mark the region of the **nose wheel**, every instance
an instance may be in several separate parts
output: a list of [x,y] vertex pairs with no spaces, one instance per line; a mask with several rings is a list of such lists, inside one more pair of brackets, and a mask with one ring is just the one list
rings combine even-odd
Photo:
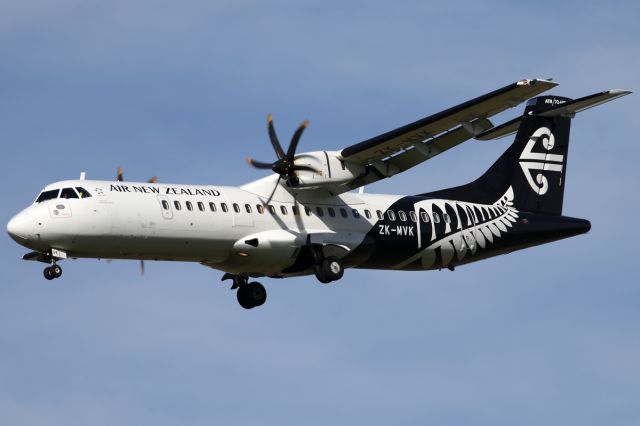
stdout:
[[43,272],[44,277],[48,280],[52,280],[56,278],[59,278],[62,274],[62,269],[59,265],[55,264],[53,264],[50,266],[45,268]]

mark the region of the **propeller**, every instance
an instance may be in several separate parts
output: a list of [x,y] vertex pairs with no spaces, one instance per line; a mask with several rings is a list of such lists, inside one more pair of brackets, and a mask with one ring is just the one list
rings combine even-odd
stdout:
[[[117,174],[116,179],[118,182],[122,182],[124,181],[123,172],[123,168],[120,166],[118,166],[117,170]],[[157,176],[153,176],[146,181],[149,183],[157,183],[158,179],[158,177]]]
[[[124,180],[123,174],[123,170],[121,166],[118,166],[116,180],[119,182],[123,182]],[[140,260],[140,267],[141,275],[144,275],[145,269],[144,260]],[[157,183],[158,178],[157,176],[153,176],[146,181],[149,183]],[[106,261],[110,263],[111,260],[110,259]]]
[[250,157],[245,158],[248,164],[258,169],[269,169],[279,175],[281,179],[285,179],[288,186],[294,187],[299,185],[299,179],[296,172],[301,171],[310,171],[316,173],[321,172],[310,166],[304,165],[296,165],[294,161],[297,148],[302,134],[309,124],[307,120],[300,124],[292,137],[288,148],[286,152],[282,148],[274,128],[272,115],[268,114],[268,132],[271,143],[277,156],[277,160],[271,163],[263,162],[254,160]]

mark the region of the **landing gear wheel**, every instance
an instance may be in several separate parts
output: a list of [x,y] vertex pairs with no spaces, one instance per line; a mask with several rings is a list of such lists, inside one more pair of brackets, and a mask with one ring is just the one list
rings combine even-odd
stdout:
[[341,279],[344,273],[344,269],[341,263],[338,258],[334,257],[329,257],[323,260],[323,267],[326,271],[327,277],[333,281]]
[[344,273],[344,269],[341,263],[338,258],[334,257],[327,257],[314,267],[314,271],[317,278],[320,282],[325,283],[329,283],[338,280],[342,277]]
[[265,287],[261,283],[257,282],[253,282],[248,285],[250,289],[251,298],[253,302],[255,307],[260,306],[264,304],[267,298],[267,293]]
[[50,267],[50,269],[52,274],[54,278],[59,278],[62,274],[62,269],[59,265],[55,264]]
[[246,284],[240,286],[237,291],[237,299],[239,303],[243,308],[247,309],[251,309],[255,307],[260,306],[265,303],[267,296],[266,290],[263,285],[257,282]]
[[327,277],[325,269],[322,266],[322,261],[320,264],[316,264],[314,267],[314,271],[315,275],[318,280],[319,281],[324,284],[328,284],[332,281]]
[[53,271],[51,267],[46,267],[43,272],[44,277],[48,280],[53,280],[55,277]]

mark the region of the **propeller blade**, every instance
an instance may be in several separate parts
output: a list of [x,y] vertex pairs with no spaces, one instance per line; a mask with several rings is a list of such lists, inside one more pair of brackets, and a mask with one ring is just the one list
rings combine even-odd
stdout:
[[317,174],[320,174],[320,171],[310,166],[304,165],[294,165],[293,168],[294,171],[310,171]]
[[156,176],[151,176],[153,177],[149,178],[147,182],[150,183],[156,183],[158,179],[158,177]]
[[259,169],[272,169],[272,164],[263,162],[256,161],[249,157],[247,157],[246,160],[247,163],[252,166]]
[[277,136],[274,128],[272,115],[273,114],[269,113],[268,118],[268,131],[270,140],[278,158],[279,159],[283,158],[285,155]]
[[297,129],[292,138],[287,152],[286,157],[292,161],[299,142],[301,136],[304,131],[309,125],[309,121],[305,120]]
[[117,172],[117,176],[116,180],[120,182],[123,181],[124,181],[123,176],[123,170],[121,166],[118,166]]
[[145,271],[145,267],[144,260],[141,260],[140,263],[140,267],[141,275],[144,275]]
[[265,206],[269,205],[275,193],[280,182],[281,177],[278,177],[277,181],[276,179],[276,183],[271,193],[266,202],[263,202],[263,206]]

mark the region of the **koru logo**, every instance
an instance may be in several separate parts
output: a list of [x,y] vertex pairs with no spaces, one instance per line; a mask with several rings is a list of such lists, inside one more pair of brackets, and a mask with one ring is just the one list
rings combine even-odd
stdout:
[[[547,151],[551,151],[555,145],[555,137],[548,127],[540,127],[530,137],[520,157],[520,165],[528,182],[533,190],[540,195],[544,195],[548,190],[549,185],[546,177],[542,172],[547,171],[562,173],[563,167],[564,156],[560,155],[541,152],[534,152],[533,149],[539,139],[542,143],[543,148]],[[535,176],[535,181],[532,173],[533,170],[543,171]]]

